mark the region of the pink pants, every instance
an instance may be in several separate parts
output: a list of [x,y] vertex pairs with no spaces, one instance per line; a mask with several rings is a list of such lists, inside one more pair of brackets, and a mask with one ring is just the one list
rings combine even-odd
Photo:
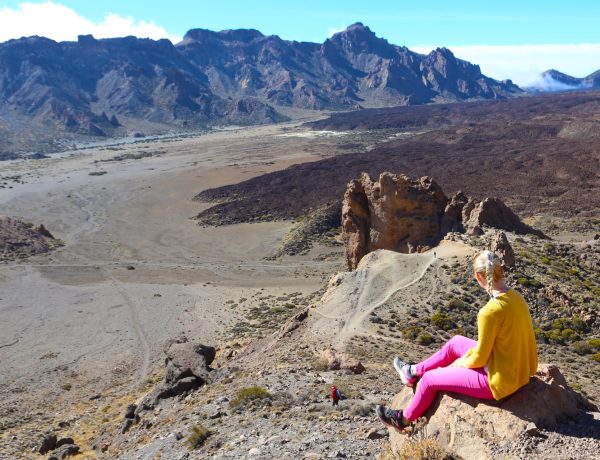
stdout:
[[403,411],[403,415],[409,420],[413,421],[420,417],[432,403],[438,391],[447,391],[464,394],[481,399],[494,399],[489,385],[487,373],[483,368],[469,369],[461,367],[447,367],[457,359],[461,357],[471,348],[475,347],[477,342],[471,339],[457,335],[445,344],[440,350],[424,361],[416,365],[416,373],[421,379],[417,385],[415,395],[409,404]]

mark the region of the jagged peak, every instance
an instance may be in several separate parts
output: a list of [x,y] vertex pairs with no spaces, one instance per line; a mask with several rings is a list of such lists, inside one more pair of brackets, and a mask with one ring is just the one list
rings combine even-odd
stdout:
[[339,39],[346,36],[366,38],[373,38],[377,39],[377,35],[361,22],[357,22],[352,24],[342,31],[336,33],[330,38],[333,40]]
[[542,76],[548,76],[552,77],[556,76],[574,78],[573,76],[564,73],[555,69],[549,69],[541,73]]
[[444,47],[438,47],[430,52],[430,55],[441,55],[447,58],[455,58],[455,56],[452,51],[448,48]]
[[181,43],[186,43],[191,41],[200,42],[206,41],[212,39],[217,39],[227,41],[250,42],[258,38],[263,38],[266,36],[256,29],[228,29],[217,32],[206,29],[198,28],[196,29],[190,29],[185,35]]

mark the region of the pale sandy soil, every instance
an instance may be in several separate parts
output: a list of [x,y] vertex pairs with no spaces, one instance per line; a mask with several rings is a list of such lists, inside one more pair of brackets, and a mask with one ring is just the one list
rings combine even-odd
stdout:
[[[193,138],[160,140],[118,147],[123,150],[87,149],[44,160],[0,163],[2,175],[21,175],[25,183],[0,190],[0,213],[44,225],[66,245],[50,255],[34,257],[24,262],[0,264],[0,400],[0,428],[0,437],[12,436],[18,429],[52,427],[56,422],[53,410],[65,413],[98,392],[137,389],[163,360],[161,349],[165,341],[184,332],[191,339],[218,345],[221,335],[239,318],[240,312],[225,303],[260,292],[277,295],[291,291],[307,294],[321,288],[324,277],[337,270],[340,261],[315,262],[311,257],[288,258],[282,261],[266,261],[262,259],[276,249],[293,224],[285,222],[245,224],[216,228],[201,228],[190,218],[209,205],[190,200],[201,190],[239,181],[300,162],[313,161],[334,151],[335,145],[320,137],[317,146],[310,136],[278,136],[298,127],[289,124],[224,131]],[[133,160],[93,163],[119,154],[144,152],[146,147],[165,152],[158,156]],[[36,416],[33,407],[43,399],[44,410]],[[90,176],[91,171],[106,171],[106,175]],[[16,423],[13,408],[22,407]]]
[[[379,337],[368,319],[370,314],[393,305],[396,312],[402,316],[407,315],[408,307],[417,305],[421,308],[424,303],[435,295],[446,291],[447,286],[439,284],[440,271],[439,267],[445,261],[462,259],[474,254],[474,248],[460,243],[443,241],[437,248],[423,253],[404,254],[383,250],[376,251],[368,254],[362,259],[355,271],[339,273],[330,279],[329,286],[318,307],[313,313],[314,317],[310,333],[322,343],[327,343],[339,350],[345,349],[352,339],[358,336]],[[418,296],[425,295],[425,301]]]

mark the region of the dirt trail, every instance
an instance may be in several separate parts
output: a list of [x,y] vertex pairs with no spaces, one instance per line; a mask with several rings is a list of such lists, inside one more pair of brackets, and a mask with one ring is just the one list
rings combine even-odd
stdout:
[[[401,292],[421,281],[432,265],[436,267],[436,275],[432,284],[423,287],[423,291],[430,291],[428,299],[435,295],[439,287],[440,265],[442,261],[453,257],[464,258],[473,252],[467,246],[457,243],[445,242],[436,248],[436,257],[432,251],[421,254],[402,254],[389,251],[376,251],[365,256],[356,271],[339,274],[323,297],[320,306],[314,312],[315,316],[311,329],[311,333],[335,347],[341,349],[356,335],[379,337],[376,333],[371,332],[366,326],[369,316],[394,296],[400,306],[404,306],[416,302],[411,294]],[[400,307],[401,311],[396,312],[401,316],[406,313],[406,307]]]
[[126,304],[130,313],[131,321],[134,331],[142,351],[142,358],[141,365],[137,371],[132,386],[135,386],[143,382],[148,374],[150,365],[150,347],[139,317],[139,309],[137,304],[131,297],[120,282],[116,280],[108,270],[104,269],[102,271],[122,297]]

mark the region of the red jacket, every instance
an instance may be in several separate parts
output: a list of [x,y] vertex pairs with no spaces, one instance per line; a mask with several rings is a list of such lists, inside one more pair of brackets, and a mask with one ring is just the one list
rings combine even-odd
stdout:
[[333,384],[331,387],[331,397],[332,401],[336,401],[339,400],[338,393],[338,392],[335,386]]

